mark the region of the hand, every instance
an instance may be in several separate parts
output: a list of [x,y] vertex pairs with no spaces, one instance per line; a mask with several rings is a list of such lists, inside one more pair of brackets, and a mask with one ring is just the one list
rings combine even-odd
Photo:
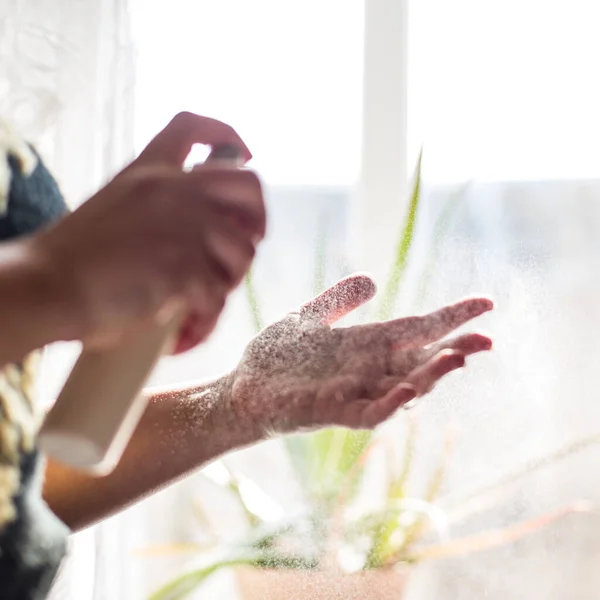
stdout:
[[187,350],[208,336],[222,311],[227,295],[241,280],[251,264],[257,243],[264,237],[266,220],[261,186],[254,172],[214,163],[205,164],[187,173],[181,167],[194,142],[216,146],[227,142],[240,148],[245,163],[251,155],[239,136],[225,123],[182,112],[147,147],[137,159],[80,208],[36,239],[34,246],[59,279],[66,298],[77,298],[76,306],[71,302],[72,318],[79,321],[77,337],[90,346],[109,345],[154,319],[164,318],[176,308],[187,310],[188,315],[175,351]]
[[335,425],[353,428],[373,428],[416,397],[429,392],[440,378],[465,364],[465,356],[492,348],[491,339],[479,334],[466,334],[442,342],[441,339],[466,322],[492,309],[492,302],[484,298],[467,299],[427,315],[404,318],[386,322],[331,329],[331,324],[369,300],[375,295],[375,284],[368,276],[356,275],[342,280],[296,312],[268,327],[250,343],[233,375],[231,393],[233,408],[241,422],[246,422],[268,431],[285,432]]

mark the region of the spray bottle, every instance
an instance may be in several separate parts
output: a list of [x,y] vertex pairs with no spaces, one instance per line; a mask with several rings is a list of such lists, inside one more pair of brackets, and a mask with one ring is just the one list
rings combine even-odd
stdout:
[[[45,419],[39,434],[39,446],[48,456],[67,465],[99,475],[106,474],[115,468],[148,404],[142,389],[161,356],[171,353],[184,315],[176,314],[165,322],[156,324],[144,332],[126,341],[121,347],[99,351],[84,348],[59,395],[57,400]],[[214,148],[206,161],[226,161],[241,167],[241,153],[236,146],[225,145]]]

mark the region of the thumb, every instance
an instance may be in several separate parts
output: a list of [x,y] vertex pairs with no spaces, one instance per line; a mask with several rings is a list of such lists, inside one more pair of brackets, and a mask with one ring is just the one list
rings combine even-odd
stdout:
[[181,167],[194,144],[202,144],[212,146],[228,144],[239,148],[245,163],[252,158],[252,154],[241,138],[232,127],[220,121],[188,112],[181,112],[175,116],[167,126],[149,143],[136,160],[135,164],[153,164],[160,163],[177,167]]
[[300,315],[302,319],[313,321],[317,323],[330,325],[373,298],[376,293],[376,284],[370,276],[363,274],[354,274],[339,281],[321,294],[308,302],[301,308]]

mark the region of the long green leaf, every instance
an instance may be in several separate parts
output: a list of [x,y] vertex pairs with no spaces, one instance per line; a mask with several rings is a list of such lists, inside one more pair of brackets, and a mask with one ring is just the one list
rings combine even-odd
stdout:
[[392,534],[399,530],[405,533],[408,528],[402,524],[403,517],[410,515],[417,521],[423,516],[430,521],[437,530],[446,534],[447,526],[447,521],[445,513],[432,504],[420,498],[404,497],[390,503],[382,510],[363,517],[354,527],[355,531],[362,531],[370,535],[381,528],[389,535],[386,548],[379,548],[373,543],[368,553],[365,568],[370,569],[379,568],[405,560],[406,554],[399,552],[405,544],[394,545]]
[[226,486],[229,490],[237,499],[249,523],[253,528],[259,525],[263,522],[258,515],[253,512],[246,501],[246,499],[240,488],[240,483],[238,478],[235,474],[224,461],[221,461],[222,466],[227,472],[229,476],[229,480]]
[[326,269],[327,263],[326,259],[328,220],[323,210],[320,216],[317,235],[316,254],[315,258],[316,262],[315,266],[313,288],[313,293],[315,296],[321,293],[325,289],[326,273]]
[[348,484],[351,472],[353,477],[353,484],[346,487],[347,500],[351,499],[359,479],[357,469],[360,460],[371,441],[372,431],[358,431],[336,427],[327,428],[311,434],[292,436],[285,439],[285,446],[299,482],[309,499],[322,509],[328,510],[332,508],[332,503],[338,499],[340,489]]
[[[398,529],[398,517],[395,511],[384,511],[380,520],[374,524],[371,533],[371,545],[367,559],[368,568],[380,568],[392,552],[391,544],[394,532]],[[411,420],[408,426],[403,462],[400,474],[389,482],[386,498],[387,505],[393,505],[406,497],[406,485],[414,460],[417,428],[415,422]]]
[[486,531],[482,533],[427,547],[405,558],[410,562],[445,558],[485,551],[512,543],[545,528],[566,517],[575,514],[588,513],[592,512],[594,507],[584,502],[578,502],[555,511],[543,514],[527,521],[514,524],[505,528]]
[[245,277],[244,286],[246,298],[250,309],[255,331],[257,334],[264,329],[264,321],[257,294],[253,282],[252,269],[250,269]]
[[297,435],[287,436],[283,438],[283,443],[296,477],[296,480],[307,496],[312,497],[314,494],[314,478],[315,466],[313,434],[303,434]]
[[[331,429],[311,434],[284,437],[284,443],[293,468],[296,472],[297,480],[305,491],[314,498],[320,494],[321,486],[317,480],[323,464],[329,452],[330,444],[333,433]],[[313,287],[313,296],[317,295],[324,291],[325,285],[326,263],[326,249],[328,222],[324,209],[320,215],[318,224]]]
[[312,435],[310,453],[313,463],[313,490],[318,499],[325,505],[329,505],[338,498],[340,489],[346,481],[351,471],[355,470],[357,464],[370,442],[372,435],[371,431],[358,431],[342,428],[329,428]]
[[408,263],[408,257],[413,243],[417,211],[419,205],[421,193],[421,169],[423,150],[421,150],[418,157],[417,165],[415,171],[414,182],[406,218],[401,233],[396,252],[395,260],[389,277],[384,290],[378,312],[378,317],[381,321],[390,319],[393,313],[401,282]]
[[[437,498],[443,483],[451,450],[451,445],[452,439],[448,437],[445,444],[444,450],[430,480],[423,498],[428,503],[432,505]],[[397,556],[405,556],[408,552],[410,548],[422,535],[426,529],[428,524],[426,515],[422,515],[419,519],[415,520],[406,530],[403,542],[394,554]],[[393,556],[390,552],[386,558]]]
[[308,570],[316,568],[318,563],[317,559],[295,556],[270,550],[265,552],[257,552],[232,556],[216,561],[205,566],[183,574],[172,580],[149,596],[148,600],[183,600],[196,589],[206,582],[209,577],[221,569],[240,566],[247,566],[266,569],[287,569]]
[[402,468],[398,477],[390,483],[390,487],[393,495],[400,495],[398,494],[394,494],[393,492],[400,489],[404,491],[413,465],[416,445],[417,429],[417,425],[415,419],[409,419],[404,454],[404,458]]
[[204,567],[181,575],[171,581],[149,596],[148,600],[182,600],[206,581],[212,575],[216,572],[224,568],[245,565],[252,565],[256,562],[256,557],[250,556],[231,558],[216,562]]

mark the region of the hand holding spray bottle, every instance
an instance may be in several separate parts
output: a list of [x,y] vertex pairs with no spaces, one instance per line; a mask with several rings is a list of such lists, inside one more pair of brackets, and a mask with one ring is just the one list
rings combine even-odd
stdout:
[[[40,447],[51,457],[70,466],[101,475],[111,471],[118,463],[146,407],[147,401],[142,389],[161,356],[170,353],[173,349],[184,315],[179,312],[166,320],[129,339],[122,346],[107,350],[89,350],[84,347],[55,404],[48,414],[39,434]],[[240,167],[243,162],[241,151],[235,146],[230,144],[214,147],[206,162],[226,161]]]

